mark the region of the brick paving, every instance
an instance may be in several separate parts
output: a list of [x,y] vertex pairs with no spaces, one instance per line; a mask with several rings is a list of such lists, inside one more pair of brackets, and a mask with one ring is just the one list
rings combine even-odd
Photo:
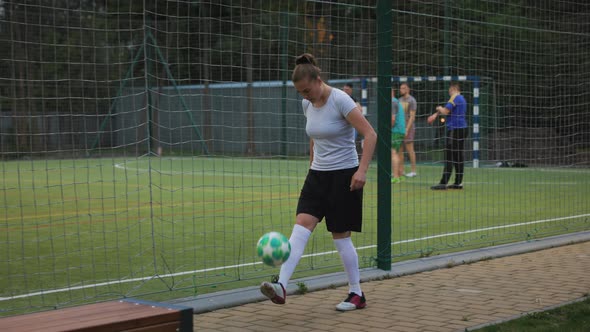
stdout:
[[526,253],[487,260],[382,280],[375,280],[363,283],[362,287],[367,297],[368,308],[349,312],[338,312],[334,308],[347,294],[348,286],[315,291],[302,295],[289,295],[285,305],[276,305],[268,301],[245,304],[194,315],[194,331],[237,331],[241,332],[286,331],[428,331],[436,332],[461,331],[480,325],[513,318],[519,315],[572,301],[590,295],[590,241]]

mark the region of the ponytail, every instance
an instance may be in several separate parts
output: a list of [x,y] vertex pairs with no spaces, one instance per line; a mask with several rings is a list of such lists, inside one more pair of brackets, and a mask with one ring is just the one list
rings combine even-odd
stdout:
[[296,65],[293,71],[292,76],[293,84],[303,79],[314,80],[320,78],[321,69],[317,66],[314,56],[308,53],[304,53],[296,58],[295,63]]

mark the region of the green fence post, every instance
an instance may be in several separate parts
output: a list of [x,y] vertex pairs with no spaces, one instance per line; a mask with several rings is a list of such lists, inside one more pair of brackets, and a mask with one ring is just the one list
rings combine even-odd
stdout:
[[283,158],[287,158],[288,151],[287,150],[287,95],[288,65],[288,32],[289,18],[288,13],[282,12],[280,17],[281,19],[280,38],[281,42],[281,78],[282,82],[281,95],[281,143],[280,153]]
[[378,197],[377,216],[378,220],[377,241],[377,268],[384,270],[391,270],[391,184],[390,180],[391,174],[391,88],[392,66],[392,17],[391,2],[387,0],[378,0],[376,9],[377,23],[377,104],[378,108],[377,125],[378,140],[377,145],[377,161]]

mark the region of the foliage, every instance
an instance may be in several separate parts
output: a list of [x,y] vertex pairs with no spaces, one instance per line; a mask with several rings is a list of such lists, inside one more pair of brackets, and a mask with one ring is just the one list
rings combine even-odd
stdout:
[[[107,114],[122,85],[140,87],[236,82],[284,80],[289,77],[295,55],[310,51],[318,56],[325,78],[373,77],[376,64],[375,1],[316,2],[246,0],[236,1],[191,1],[43,0],[18,2],[1,1],[0,36],[3,46],[0,50],[0,108],[21,115],[29,115],[66,112],[72,114]],[[587,56],[590,50],[590,37],[587,32],[590,7],[585,1],[558,2],[525,0],[509,1],[447,0],[435,2],[411,1],[393,2],[393,75],[477,75],[489,79],[496,87],[497,109],[500,114],[511,114],[505,126],[555,127],[563,135],[579,140],[585,139],[580,134],[590,121],[590,113],[587,112],[590,68]],[[21,133],[37,130],[22,123],[15,128]],[[555,112],[582,116],[555,118]]]

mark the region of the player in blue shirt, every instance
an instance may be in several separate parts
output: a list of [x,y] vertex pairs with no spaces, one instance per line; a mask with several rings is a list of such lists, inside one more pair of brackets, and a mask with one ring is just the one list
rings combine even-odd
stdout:
[[[465,98],[460,93],[460,85],[457,83],[451,83],[448,91],[450,96],[449,100],[445,106],[437,106],[435,113],[428,117],[428,123],[431,124],[435,121],[439,114],[447,116],[446,123],[445,163],[443,174],[439,184],[431,187],[432,190],[463,189],[464,159],[464,147],[468,132],[466,119],[467,105]],[[454,167],[455,171],[455,182],[451,185],[447,185]]]

